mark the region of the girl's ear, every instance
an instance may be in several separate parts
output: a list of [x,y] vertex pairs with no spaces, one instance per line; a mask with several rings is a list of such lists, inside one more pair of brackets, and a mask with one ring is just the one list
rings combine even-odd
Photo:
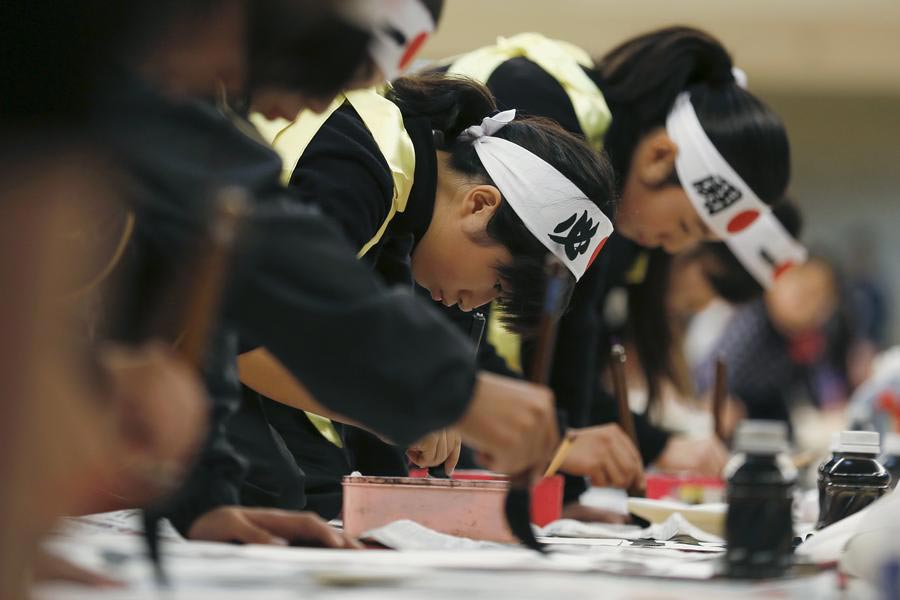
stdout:
[[673,171],[676,157],[678,153],[678,146],[668,135],[664,128],[658,128],[643,137],[636,148],[631,167],[634,171],[639,181],[645,186],[651,188],[659,187],[669,179]]
[[488,223],[503,203],[502,193],[495,186],[483,184],[471,187],[464,193],[459,206],[459,216],[467,233],[476,235],[485,233]]
[[464,215],[472,215],[482,213],[486,213],[489,218],[494,214],[501,204],[503,200],[499,189],[491,185],[482,184],[473,187],[466,191],[463,197],[461,205],[461,209]]

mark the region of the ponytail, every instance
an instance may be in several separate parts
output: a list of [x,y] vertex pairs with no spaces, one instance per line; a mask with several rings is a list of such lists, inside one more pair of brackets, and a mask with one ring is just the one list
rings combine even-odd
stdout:
[[467,127],[480,123],[483,118],[492,114],[497,110],[496,102],[488,89],[470,79],[434,74],[402,78],[395,81],[386,97],[399,107],[404,117],[419,117],[426,118],[437,135],[438,146],[443,149],[451,145]]
[[790,174],[789,144],[783,124],[774,112],[735,81],[731,57],[719,41],[705,32],[690,27],[670,27],[633,38],[612,50],[597,63],[600,86],[614,118],[603,142],[622,186],[635,149],[643,136],[664,125],[666,118],[679,94],[687,90],[703,129],[722,156],[763,201],[772,204],[784,196]]

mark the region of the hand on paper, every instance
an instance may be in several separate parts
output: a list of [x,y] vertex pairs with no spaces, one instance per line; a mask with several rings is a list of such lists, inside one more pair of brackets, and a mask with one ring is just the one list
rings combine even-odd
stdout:
[[199,517],[192,525],[188,533],[189,539],[197,540],[241,543],[250,544],[323,546],[329,548],[357,549],[362,548],[361,544],[330,526],[317,515],[307,512],[295,512],[272,509],[229,506],[215,509]]
[[673,436],[666,445],[662,453],[654,464],[660,471],[672,473],[684,473],[698,476],[711,477],[716,477],[720,476],[729,458],[729,453],[723,444],[714,436],[702,438],[694,438],[686,436]]

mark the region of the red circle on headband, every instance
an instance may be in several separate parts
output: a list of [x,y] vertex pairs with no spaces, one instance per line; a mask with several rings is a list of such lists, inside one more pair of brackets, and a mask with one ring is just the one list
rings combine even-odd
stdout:
[[398,67],[399,69],[404,70],[416,55],[423,44],[425,43],[429,36],[429,32],[422,32],[415,37],[412,42],[408,45],[406,50],[400,60]]
[[773,278],[777,280],[783,274],[795,266],[795,263],[791,261],[787,261],[775,267],[773,274]]
[[727,231],[730,233],[736,233],[745,229],[755,221],[760,215],[759,211],[755,210],[746,210],[734,216],[727,225]]
[[609,235],[599,242],[597,247],[593,253],[589,262],[586,268],[589,268],[605,245],[609,238]]

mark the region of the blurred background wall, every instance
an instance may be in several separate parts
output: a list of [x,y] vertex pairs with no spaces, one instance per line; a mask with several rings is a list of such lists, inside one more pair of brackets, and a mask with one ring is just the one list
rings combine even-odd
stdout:
[[597,56],[632,35],[665,25],[686,24],[704,28],[720,38],[749,78],[749,87],[777,110],[788,125],[794,165],[791,193],[804,210],[806,242],[835,256],[851,276],[869,278],[886,290],[891,319],[884,327],[884,343],[900,343],[900,105],[900,0],[448,0],[440,31],[424,50],[425,58],[445,58],[492,42],[497,36],[534,31],[569,41]]

